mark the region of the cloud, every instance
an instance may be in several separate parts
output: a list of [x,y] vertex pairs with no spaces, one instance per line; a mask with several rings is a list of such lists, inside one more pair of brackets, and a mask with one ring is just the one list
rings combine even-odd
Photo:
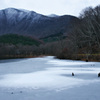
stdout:
[[31,10],[35,11],[42,14],[50,14],[52,13],[60,15],[67,14],[76,15],[77,17],[82,10],[83,9],[86,7],[91,6],[95,6],[99,4],[99,0],[0,0],[0,9],[5,8],[11,7],[24,9]]

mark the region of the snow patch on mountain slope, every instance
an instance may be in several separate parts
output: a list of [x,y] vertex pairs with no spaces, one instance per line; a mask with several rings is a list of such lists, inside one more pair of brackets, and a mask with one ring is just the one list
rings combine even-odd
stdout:
[[48,17],[58,17],[60,16],[55,14],[52,14],[48,15]]
[[14,21],[16,24],[16,20],[18,22],[24,19],[25,18],[27,20],[31,19],[29,18],[33,19],[32,22],[39,20],[42,16],[42,15],[35,13],[37,12],[31,11],[30,11],[22,9],[8,8],[3,10],[5,11],[5,13],[7,17],[7,21],[9,22],[13,21],[12,22]]

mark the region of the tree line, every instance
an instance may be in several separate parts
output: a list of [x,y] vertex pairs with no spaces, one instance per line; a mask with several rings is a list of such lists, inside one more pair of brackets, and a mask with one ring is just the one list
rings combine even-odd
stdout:
[[100,50],[100,5],[97,6],[93,8],[92,7],[88,7],[82,11],[79,17],[80,20],[81,21],[73,26],[74,27],[71,33],[68,35],[67,40],[67,48],[65,48],[65,50],[61,53],[66,57],[64,58],[68,58],[68,57],[72,59],[79,59],[94,60],[99,60],[100,58],[100,54],[99,56]]

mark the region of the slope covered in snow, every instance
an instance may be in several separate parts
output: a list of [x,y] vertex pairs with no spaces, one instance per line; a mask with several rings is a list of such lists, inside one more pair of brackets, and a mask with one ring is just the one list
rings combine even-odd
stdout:
[[61,17],[55,14],[51,14],[47,16],[50,17]]
[[[67,100],[65,99],[72,100],[99,100],[100,98],[99,91],[100,93],[100,79],[97,75],[100,71],[100,63],[96,62],[85,62],[81,61],[63,60],[59,60],[49,56],[50,57],[36,58],[25,59],[9,60],[1,60],[0,63],[0,98],[3,100],[48,100]],[[75,76],[71,76],[72,72],[76,75]]]

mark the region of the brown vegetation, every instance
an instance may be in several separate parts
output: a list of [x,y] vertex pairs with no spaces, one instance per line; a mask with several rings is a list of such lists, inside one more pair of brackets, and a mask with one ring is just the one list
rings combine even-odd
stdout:
[[94,61],[100,61],[100,6],[96,6],[95,8],[89,7],[83,10],[79,17],[81,21],[79,21],[81,22],[75,25],[73,30],[69,35],[67,38],[67,48],[63,50],[60,56],[58,57],[61,58],[65,58],[76,59],[89,61],[93,60]]

